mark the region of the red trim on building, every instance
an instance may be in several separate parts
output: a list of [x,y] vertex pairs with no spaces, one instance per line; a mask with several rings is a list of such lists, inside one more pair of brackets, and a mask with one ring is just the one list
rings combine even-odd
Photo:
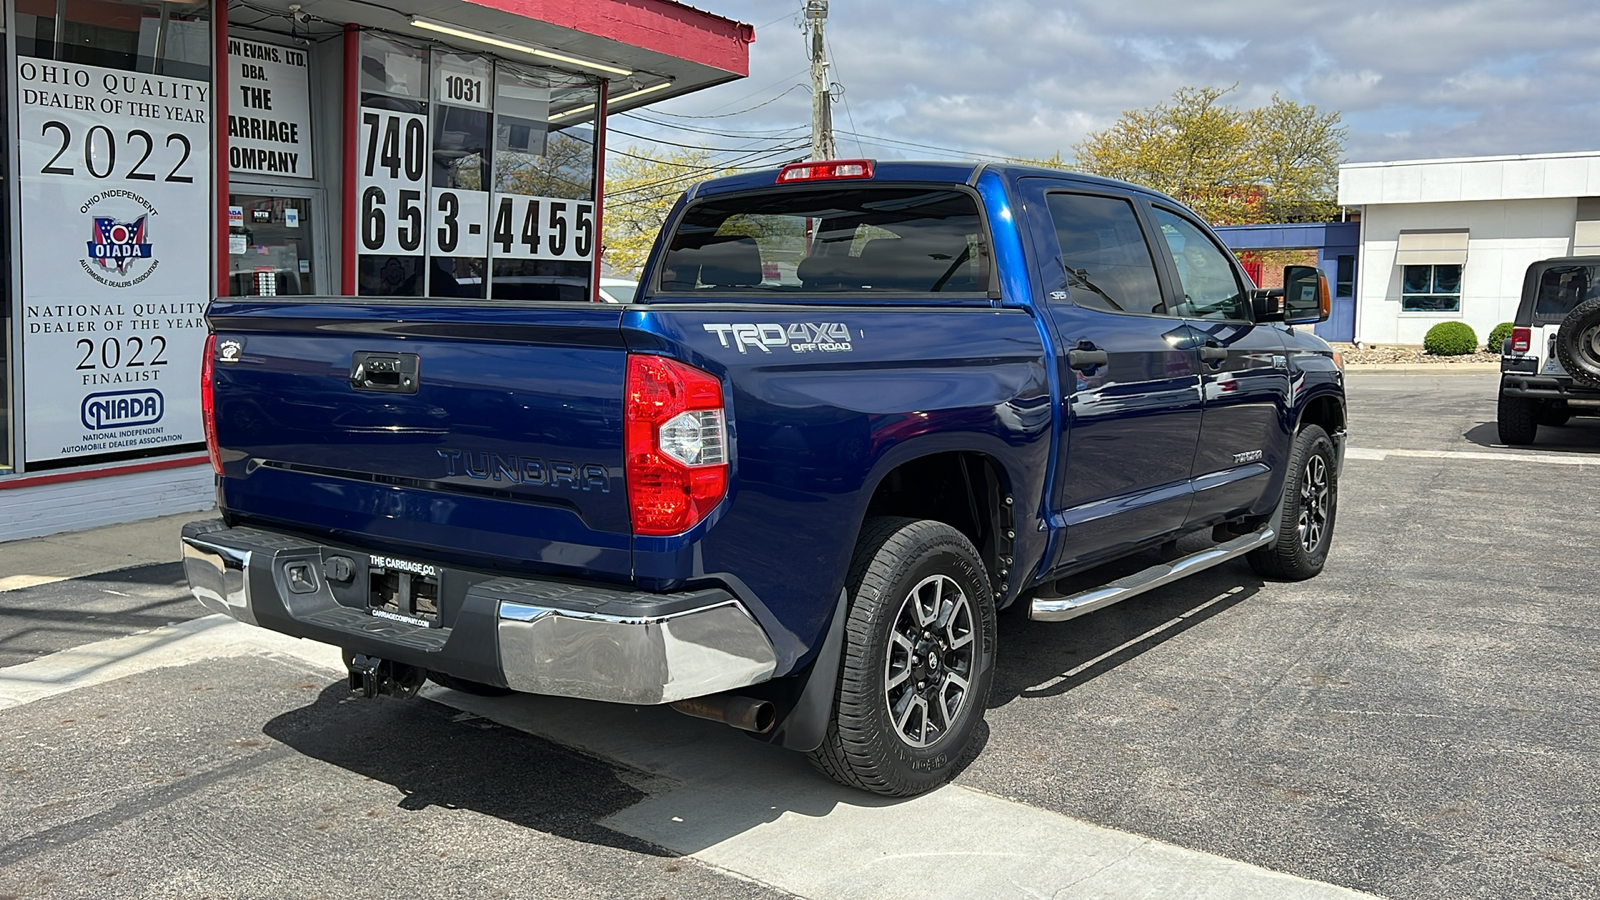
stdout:
[[602,81],[599,86],[595,123],[595,163],[596,169],[594,187],[593,241],[594,257],[591,300],[601,303],[600,288],[604,246],[603,235],[603,222],[605,162],[609,93],[610,81]]
[[357,178],[357,145],[358,141],[360,49],[359,44],[360,29],[357,25],[347,24],[344,33],[344,62],[343,85],[344,90],[342,206],[341,225],[341,278],[340,293],[344,296],[355,296],[357,292],[356,250],[357,216],[356,190]]
[[229,223],[227,213],[229,202],[229,149],[228,113],[229,107],[227,2],[218,0],[211,5],[215,42],[215,54],[213,80],[213,116],[216,130],[215,145],[215,186],[217,202],[222,208],[217,220],[216,296],[227,297],[230,289],[230,272]]
[[750,74],[748,45],[756,40],[753,26],[665,0],[465,0],[475,4],[685,60],[743,76]]
[[209,464],[209,457],[204,453],[196,455],[188,455],[117,466],[52,473],[0,480],[0,490],[12,489],[78,481],[195,466],[203,466]]

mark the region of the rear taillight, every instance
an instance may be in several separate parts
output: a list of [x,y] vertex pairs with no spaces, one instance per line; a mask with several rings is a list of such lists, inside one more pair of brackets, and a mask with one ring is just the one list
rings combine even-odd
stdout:
[[728,483],[728,458],[724,404],[720,381],[713,375],[671,359],[647,355],[629,355],[625,398],[625,471],[633,530],[635,534],[660,536],[680,534],[699,524],[726,495]]
[[865,159],[803,162],[786,165],[781,168],[776,180],[778,184],[832,180],[869,179],[873,177],[874,161]]
[[205,440],[211,464],[217,474],[222,474],[222,468],[217,437],[213,386],[216,339],[214,333],[207,336],[203,354],[201,376],[201,407]]
[[1531,346],[1531,328],[1521,327],[1515,327],[1512,332],[1511,345],[1512,351],[1518,353],[1524,353],[1528,352]]

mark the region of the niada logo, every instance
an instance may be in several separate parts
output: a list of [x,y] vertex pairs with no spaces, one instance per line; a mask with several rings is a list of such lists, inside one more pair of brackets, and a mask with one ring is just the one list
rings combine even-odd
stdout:
[[92,393],[85,397],[81,405],[81,422],[85,428],[93,430],[106,430],[153,424],[160,421],[164,413],[164,399],[162,394],[155,390],[136,390],[130,391]]
[[128,287],[141,283],[157,270],[160,261],[155,258],[149,232],[149,218],[157,213],[152,204],[138,193],[122,190],[110,190],[94,195],[79,210],[89,218],[90,235],[86,245],[86,257],[79,262],[84,271],[101,284],[111,287]]

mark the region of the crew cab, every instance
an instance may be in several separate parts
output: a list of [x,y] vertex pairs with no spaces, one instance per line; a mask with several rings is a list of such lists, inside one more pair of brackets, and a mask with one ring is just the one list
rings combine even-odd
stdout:
[[[630,303],[330,298],[215,299],[202,395],[222,517],[186,525],[182,538],[189,584],[202,604],[251,624],[343,647],[355,690],[411,695],[426,676],[460,690],[532,692],[627,704],[667,704],[804,753],[840,783],[890,795],[916,794],[948,780],[982,719],[997,659],[996,614],[1012,608],[1040,621],[1065,621],[1239,556],[1271,578],[1306,579],[1322,571],[1334,528],[1345,431],[1343,372],[1332,349],[1303,325],[1328,317],[1328,285],[1313,267],[1288,267],[1283,290],[1260,291],[1203,221],[1169,197],[1129,184],[1030,166],[831,160],[699,183],[675,203]],[[1068,592],[1057,582],[1147,550],[1161,560],[1134,575]],[[1180,557],[1172,548],[1185,535],[1204,546]]]

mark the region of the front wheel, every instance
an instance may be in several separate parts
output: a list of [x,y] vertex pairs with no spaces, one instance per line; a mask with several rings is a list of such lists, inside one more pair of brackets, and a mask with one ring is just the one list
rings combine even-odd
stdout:
[[1254,571],[1263,576],[1302,581],[1320,574],[1325,564],[1337,511],[1337,464],[1333,444],[1325,431],[1318,425],[1306,425],[1296,434],[1285,484],[1281,513],[1276,524],[1277,537],[1273,544],[1248,553],[1247,560]]
[[995,610],[986,570],[968,538],[947,524],[929,520],[882,518],[869,520],[862,531],[849,576],[850,601],[841,671],[833,713],[822,745],[809,755],[814,766],[843,785],[886,795],[909,797],[947,782],[965,753],[983,716],[991,680],[995,648]]

